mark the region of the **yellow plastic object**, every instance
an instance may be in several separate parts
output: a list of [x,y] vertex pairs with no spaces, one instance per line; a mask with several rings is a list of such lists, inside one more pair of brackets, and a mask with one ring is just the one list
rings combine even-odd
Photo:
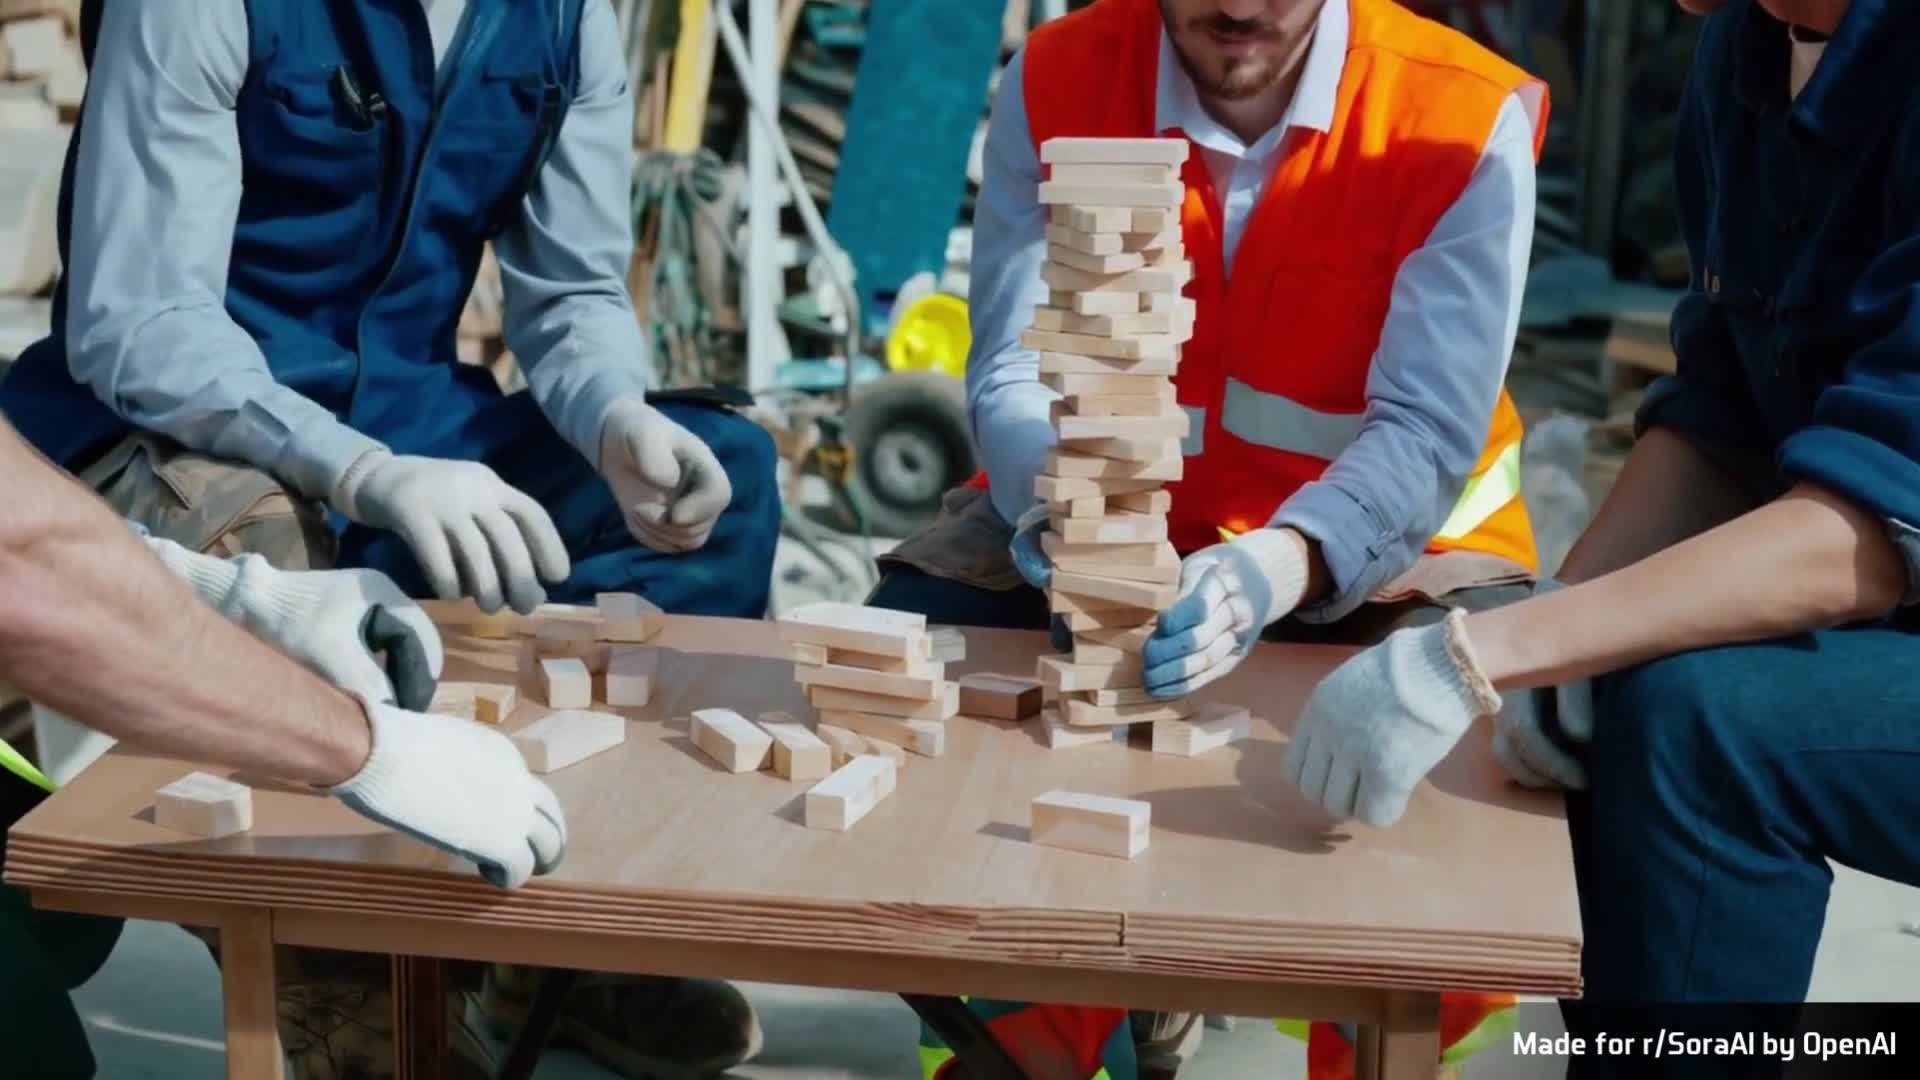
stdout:
[[932,293],[911,302],[898,319],[886,343],[887,366],[893,370],[935,371],[956,378],[963,378],[970,345],[970,329],[967,304],[963,299],[946,293]]

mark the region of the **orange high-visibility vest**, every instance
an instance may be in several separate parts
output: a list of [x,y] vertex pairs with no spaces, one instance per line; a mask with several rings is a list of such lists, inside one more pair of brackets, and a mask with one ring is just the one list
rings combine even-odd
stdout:
[[[1368,376],[1401,262],[1426,242],[1437,222],[1466,187],[1505,100],[1524,86],[1538,94],[1534,133],[1536,159],[1547,126],[1545,84],[1452,30],[1382,0],[1328,0],[1351,3],[1351,33],[1330,131],[1292,131],[1261,200],[1244,229],[1230,279],[1223,270],[1221,207],[1200,152],[1190,154],[1184,169],[1183,241],[1195,273],[1184,293],[1196,301],[1197,319],[1175,378],[1178,401],[1192,418],[1183,480],[1171,483],[1170,538],[1183,553],[1265,524],[1285,499],[1320,475],[1362,429]],[[1035,30],[1026,47],[1023,76],[1026,111],[1035,147],[1056,136],[1147,137],[1185,133],[1155,131],[1155,92],[1162,19],[1156,0],[1100,0]],[[1462,549],[1491,553],[1537,570],[1535,543],[1519,489],[1520,417],[1503,389],[1466,489],[1427,551]],[[1494,357],[1462,356],[1437,362],[1491,363]]]

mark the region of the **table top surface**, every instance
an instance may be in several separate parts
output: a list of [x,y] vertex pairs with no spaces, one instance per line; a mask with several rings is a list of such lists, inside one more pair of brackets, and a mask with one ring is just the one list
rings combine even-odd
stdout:
[[[442,919],[484,934],[489,924],[1015,961],[1085,962],[1234,977],[1560,993],[1577,989],[1579,922],[1561,800],[1507,784],[1491,757],[1484,728],[1472,732],[1415,794],[1405,818],[1389,830],[1329,821],[1285,781],[1286,733],[1314,680],[1344,655],[1340,650],[1264,644],[1231,676],[1196,697],[1249,705],[1255,716],[1251,738],[1198,758],[1176,758],[1116,742],[1050,751],[1032,728],[957,716],[940,758],[910,755],[893,792],[847,834],[802,825],[805,783],[724,771],[693,747],[685,719],[695,709],[726,706],[752,718],[773,709],[812,717],[772,623],[675,616],[650,644],[663,650],[651,705],[629,710],[625,744],[548,777],[568,813],[569,853],[558,871],[512,893],[484,885],[466,864],[359,817],[323,795],[256,777],[234,776],[254,787],[254,828],[221,840],[191,839],[152,824],[153,792],[196,766],[118,747],[23,819],[11,833],[7,880],[21,886]],[[1030,800],[1052,789],[1137,798],[1151,803],[1151,846],[1133,861],[1056,849],[1027,842]],[[948,665],[949,679],[974,670],[1026,675],[1047,646],[1044,634],[968,629],[967,660]],[[447,680],[514,681],[513,643],[448,636]],[[509,731],[544,714],[536,686],[526,684]]]

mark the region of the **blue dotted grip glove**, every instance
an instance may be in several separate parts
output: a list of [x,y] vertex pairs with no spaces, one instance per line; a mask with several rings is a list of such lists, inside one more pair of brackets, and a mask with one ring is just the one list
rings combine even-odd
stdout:
[[[1053,569],[1051,559],[1046,555],[1041,538],[1048,531],[1050,507],[1044,503],[1037,503],[1023,514],[1016,523],[1010,546],[1010,553],[1015,568],[1028,584],[1045,593],[1050,586]],[[1072,636],[1061,617],[1055,614],[1050,620],[1050,645],[1055,652],[1064,653],[1072,650]]]
[[1177,599],[1159,619],[1143,650],[1143,685],[1151,696],[1161,699],[1181,698],[1229,674],[1251,651],[1266,627],[1295,610],[1304,594],[1309,566],[1306,540],[1293,530],[1262,528],[1196,552],[1183,563]]

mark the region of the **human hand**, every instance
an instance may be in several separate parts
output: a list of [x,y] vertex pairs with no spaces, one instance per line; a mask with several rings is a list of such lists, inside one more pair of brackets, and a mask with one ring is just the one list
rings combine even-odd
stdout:
[[361,524],[397,532],[413,552],[430,588],[444,601],[470,595],[483,611],[496,612],[504,602],[523,615],[531,612],[547,599],[542,582],[561,582],[571,573],[568,552],[548,514],[535,500],[501,480],[493,470],[479,463],[412,456],[393,456],[381,450],[357,462],[342,480],[331,503],[345,516]]
[[717,521],[733,499],[730,481],[710,447],[687,429],[636,396],[619,399],[609,408],[601,429],[599,471],[608,484],[633,536],[652,550],[673,553],[691,552],[704,545]]
[[1593,735],[1592,683],[1582,678],[1562,685],[1507,695],[1507,702],[1496,718],[1492,749],[1496,759],[1514,782],[1530,788],[1584,790],[1588,782],[1583,757]]
[[1045,593],[1050,587],[1054,565],[1044,548],[1042,537],[1049,531],[1050,505],[1040,501],[1028,509],[1015,524],[1010,547],[1011,561],[1025,582]]
[[387,705],[369,704],[367,710],[372,737],[370,754],[358,773],[327,791],[361,815],[476,864],[482,877],[501,888],[517,888],[534,875],[550,873],[563,860],[566,844],[565,819],[558,801],[548,786],[530,773],[518,749],[502,733],[458,717],[403,711]]
[[1382,642],[1348,658],[1317,685],[1304,706],[1287,754],[1286,773],[1302,794],[1338,819],[1357,818],[1373,826],[1389,826],[1401,817],[1414,787],[1440,762],[1477,718],[1497,714],[1503,703],[1474,658],[1465,630],[1465,612],[1455,609],[1439,624],[1396,631]]
[[1261,528],[1194,553],[1183,562],[1177,599],[1160,617],[1142,652],[1144,687],[1154,698],[1181,698],[1230,673],[1251,650],[1267,626],[1291,613],[1303,599],[1309,575],[1309,551],[1305,538],[1292,529]]

